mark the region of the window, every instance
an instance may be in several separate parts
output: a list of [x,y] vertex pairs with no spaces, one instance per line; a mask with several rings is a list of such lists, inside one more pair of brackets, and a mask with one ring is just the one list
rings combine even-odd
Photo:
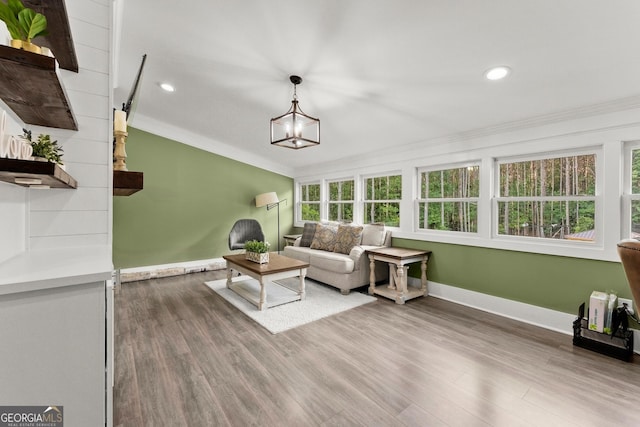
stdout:
[[365,178],[364,183],[365,192],[364,197],[364,223],[383,223],[388,226],[399,227],[400,223],[400,203],[402,196],[402,175],[394,175],[392,176],[382,176]]
[[320,221],[320,183],[315,183],[313,184],[301,184],[300,187],[301,192],[300,195],[300,218],[304,221]]
[[354,195],[354,180],[343,180],[341,181],[328,182],[328,221],[344,221],[353,222]]
[[596,154],[588,154],[512,162],[499,162],[497,190],[498,234],[504,235],[587,241],[594,241],[596,202]]
[[479,175],[479,165],[440,170],[425,170],[419,171],[419,197],[417,201],[417,207],[418,229],[440,230],[477,233],[478,223]]
[[[629,217],[627,221],[628,232],[626,237],[631,238],[640,238],[640,143],[635,143],[631,146],[630,157],[627,161],[629,168],[627,169],[626,178],[625,192],[627,196],[628,204],[626,207]],[[630,228],[629,226],[630,219]]]

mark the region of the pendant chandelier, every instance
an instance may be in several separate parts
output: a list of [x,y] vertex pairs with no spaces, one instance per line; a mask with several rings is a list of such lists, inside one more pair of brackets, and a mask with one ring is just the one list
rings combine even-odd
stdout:
[[271,119],[270,125],[271,129],[271,144],[293,149],[299,149],[320,144],[320,120],[316,118],[306,115],[299,107],[296,92],[296,86],[302,82],[302,78],[298,76],[293,75],[289,78],[294,87],[293,98],[291,107],[288,112],[278,117]]

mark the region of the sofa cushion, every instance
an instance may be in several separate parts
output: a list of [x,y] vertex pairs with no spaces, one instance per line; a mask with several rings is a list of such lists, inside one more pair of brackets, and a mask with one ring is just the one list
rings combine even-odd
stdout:
[[338,227],[333,225],[323,224],[317,224],[316,229],[313,240],[310,247],[313,249],[325,250],[326,251],[333,252]]
[[316,223],[308,222],[305,223],[299,246],[306,247],[310,247],[314,237],[316,230]]
[[339,224],[336,236],[333,252],[345,254],[349,254],[353,247],[360,244],[362,237],[363,226],[359,226]]
[[309,262],[311,265],[317,268],[334,272],[340,274],[348,274],[354,271],[354,260],[347,255],[327,252],[315,253],[311,251]]
[[310,255],[312,251],[309,247],[291,246],[285,246],[283,253],[285,256],[309,263],[310,259]]
[[364,226],[362,234],[362,245],[377,246],[384,245],[385,237],[385,228],[384,224],[368,224]]

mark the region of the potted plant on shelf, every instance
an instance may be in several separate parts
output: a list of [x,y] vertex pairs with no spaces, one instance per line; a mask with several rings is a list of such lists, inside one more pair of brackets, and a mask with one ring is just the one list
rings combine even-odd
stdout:
[[25,7],[20,0],[7,0],[7,2],[0,1],[0,18],[6,25],[12,39],[11,46],[17,48],[21,48],[28,51],[36,53],[41,53],[41,48],[30,41],[39,36],[47,35],[47,21],[45,16],[36,12],[32,9]]
[[42,134],[38,135],[37,141],[32,141],[32,135],[31,131],[23,128],[23,138],[31,143],[33,150],[32,155],[35,160],[46,161],[56,163],[63,166],[62,155],[63,157],[63,149],[58,144],[58,140],[52,141],[50,135],[46,134]]
[[246,259],[261,264],[269,262],[269,253],[270,243],[256,240],[251,240],[246,242],[245,243],[244,248],[246,252]]

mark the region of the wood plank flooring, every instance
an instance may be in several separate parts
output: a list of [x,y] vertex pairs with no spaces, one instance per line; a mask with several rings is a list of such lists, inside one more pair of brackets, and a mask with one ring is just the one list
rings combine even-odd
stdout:
[[414,299],[402,307],[384,299],[273,336],[202,284],[225,276],[223,270],[123,284],[115,299],[115,361],[114,426],[556,426],[640,426],[640,356],[636,354],[634,363],[627,363],[572,346],[570,337],[430,297]]

